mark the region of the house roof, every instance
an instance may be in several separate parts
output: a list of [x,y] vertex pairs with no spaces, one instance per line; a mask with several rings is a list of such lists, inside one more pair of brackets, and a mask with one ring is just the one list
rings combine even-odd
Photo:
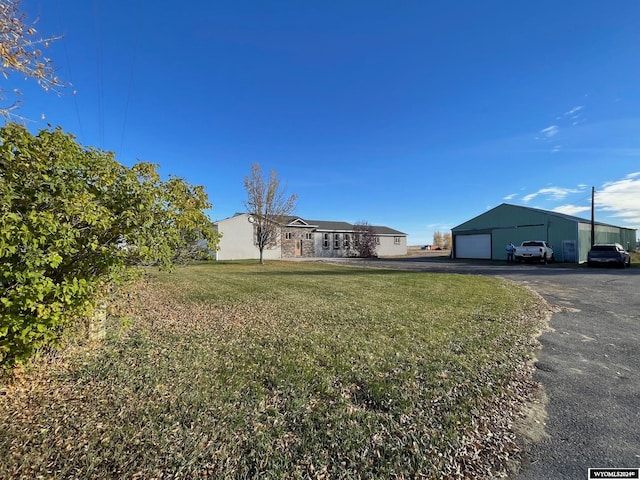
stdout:
[[316,226],[318,230],[341,231],[354,231],[354,226],[348,222],[336,221],[308,220],[308,224],[309,223]]
[[[287,216],[282,219],[284,224],[291,227],[310,228],[314,228],[319,231],[340,232],[354,232],[358,226],[347,222],[339,221],[315,220],[302,219],[302,217],[296,216]],[[406,233],[396,230],[386,226],[370,226],[377,235],[385,235],[406,236]],[[229,218],[233,218],[245,214],[241,213],[237,213]],[[226,218],[215,222],[216,224],[220,221],[227,220]]]
[[[307,220],[306,222],[311,225],[316,226],[319,231],[349,232],[354,232],[358,226],[347,222],[337,221]],[[407,234],[385,226],[370,226],[377,235],[398,235],[403,236]]]
[[406,233],[384,226],[372,226],[373,229],[376,234],[385,235],[406,235]]
[[213,221],[213,224],[216,225],[220,222],[222,222],[235,218],[239,216],[246,215],[245,213],[240,212],[236,212],[231,216],[220,219]]

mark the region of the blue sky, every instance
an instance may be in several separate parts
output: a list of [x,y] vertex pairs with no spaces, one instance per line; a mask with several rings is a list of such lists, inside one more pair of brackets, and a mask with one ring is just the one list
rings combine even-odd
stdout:
[[162,0],[23,0],[22,7],[42,35],[65,35],[45,52],[57,64],[59,77],[74,84],[59,95],[43,92],[33,83],[13,76],[3,83],[6,91],[18,87],[23,93],[22,113],[32,130],[59,125],[85,145],[112,151],[127,166],[141,160],[160,164],[162,175],[173,174],[205,186],[213,206],[210,215],[214,221],[243,210],[243,180],[255,161],[266,171],[275,169],[291,193],[299,195],[296,214],[304,218],[383,224],[408,233],[410,245],[429,243],[435,230],[443,232],[504,202],[590,217],[591,186],[596,188],[596,220],[640,229],[640,27],[640,3],[635,0],[603,1],[404,1],[191,1],[179,3]]

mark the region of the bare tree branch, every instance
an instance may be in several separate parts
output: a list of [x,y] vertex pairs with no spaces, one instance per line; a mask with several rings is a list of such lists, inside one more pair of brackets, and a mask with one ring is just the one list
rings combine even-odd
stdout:
[[[41,38],[37,36],[37,31],[33,26],[26,23],[26,15],[20,11],[21,0],[1,0],[0,5],[0,73],[7,80],[12,72],[20,74],[26,79],[33,79],[46,91],[52,90],[57,92],[66,85],[55,74],[55,70],[51,59],[43,55],[43,49],[48,47],[50,43],[62,37]],[[0,115],[6,118],[24,119],[15,112],[21,104],[21,92],[17,89],[13,89],[14,101],[6,106],[0,106]],[[5,100],[9,97],[6,89],[0,87],[0,99]]]
[[281,184],[276,172],[271,170],[268,181],[263,176],[262,170],[259,164],[255,163],[251,166],[251,174],[245,177],[244,184],[247,194],[245,205],[247,212],[253,216],[256,242],[260,253],[260,263],[263,263],[263,250],[278,245],[280,238],[280,233],[285,220],[294,210],[297,197],[294,193],[287,197],[285,189]]
[[354,248],[357,256],[364,258],[368,258],[377,256],[376,234],[374,229],[367,221],[359,221],[354,226]]

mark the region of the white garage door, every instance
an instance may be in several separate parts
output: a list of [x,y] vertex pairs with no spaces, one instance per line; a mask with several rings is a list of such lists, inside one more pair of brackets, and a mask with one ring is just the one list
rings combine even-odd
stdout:
[[456,258],[483,259],[491,259],[491,234],[476,234],[474,235],[457,235],[456,237],[455,252]]

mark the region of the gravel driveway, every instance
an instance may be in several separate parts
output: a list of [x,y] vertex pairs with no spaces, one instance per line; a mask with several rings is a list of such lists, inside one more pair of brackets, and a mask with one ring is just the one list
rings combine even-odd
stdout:
[[548,303],[559,308],[550,321],[551,330],[539,337],[543,348],[538,354],[535,379],[542,384],[548,398],[545,436],[530,447],[517,480],[562,479],[588,479],[588,468],[640,468],[640,269],[636,266],[629,269],[593,269],[571,265],[507,265],[503,262],[486,262],[451,260],[441,257],[362,260],[348,260],[375,267],[416,271],[492,275],[504,277],[527,285],[543,296]]

